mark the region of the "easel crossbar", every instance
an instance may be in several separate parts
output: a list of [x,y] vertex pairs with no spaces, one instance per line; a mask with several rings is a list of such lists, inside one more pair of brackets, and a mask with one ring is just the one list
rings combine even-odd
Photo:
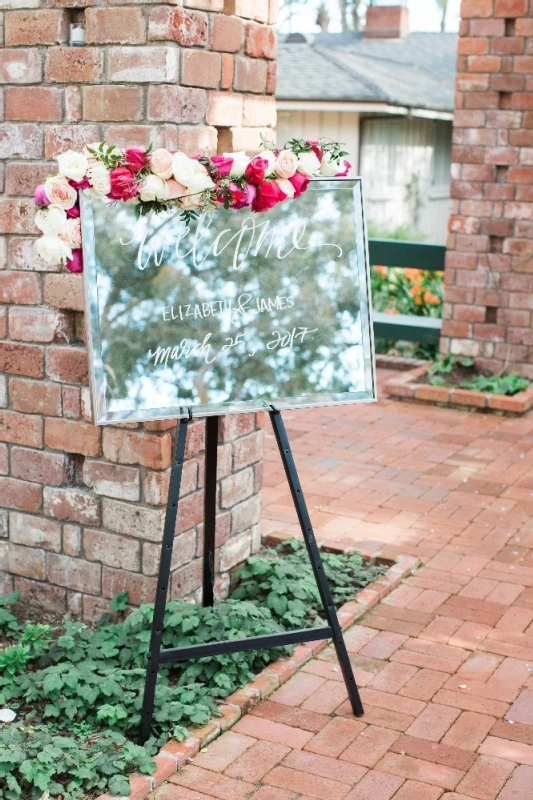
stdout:
[[252,637],[246,638],[222,641],[184,647],[172,648],[160,651],[159,663],[167,663],[185,660],[252,650],[257,649],[279,647],[287,645],[333,638],[332,628],[328,627],[298,630]]

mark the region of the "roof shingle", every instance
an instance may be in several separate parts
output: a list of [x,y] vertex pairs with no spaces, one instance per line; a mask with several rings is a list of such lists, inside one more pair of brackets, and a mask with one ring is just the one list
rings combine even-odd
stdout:
[[457,35],[452,33],[412,33],[402,39],[365,39],[360,33],[345,34],[320,34],[307,43],[281,43],[278,56],[278,86],[276,94],[278,99],[368,102],[383,102],[394,105],[440,111],[453,111],[457,48]]

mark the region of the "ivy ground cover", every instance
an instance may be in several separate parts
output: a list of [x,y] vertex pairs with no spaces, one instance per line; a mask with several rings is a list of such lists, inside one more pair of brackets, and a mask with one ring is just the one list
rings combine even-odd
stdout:
[[[143,748],[137,742],[153,605],[144,605],[127,615],[127,596],[124,592],[112,601],[110,610],[93,629],[80,622],[67,622],[59,629],[32,622],[19,623],[15,614],[18,595],[0,597],[0,636],[4,646],[0,651],[0,726],[0,800],[39,800],[42,796],[64,800],[80,800],[106,791],[113,795],[129,795],[128,773],[134,770],[147,773],[154,769],[153,754],[171,737],[184,739],[188,726],[205,724],[217,710],[216,703],[254,677],[264,666],[293,648],[276,648],[212,657],[162,667],[158,681],[153,735]],[[320,598],[303,544],[291,539],[279,547],[249,559],[235,574],[235,587],[229,600],[207,609],[182,601],[169,602],[165,617],[163,647],[174,647],[269,633],[317,624],[321,617]],[[365,565],[360,555],[322,555],[336,605],[340,605],[384,571],[382,567]]]

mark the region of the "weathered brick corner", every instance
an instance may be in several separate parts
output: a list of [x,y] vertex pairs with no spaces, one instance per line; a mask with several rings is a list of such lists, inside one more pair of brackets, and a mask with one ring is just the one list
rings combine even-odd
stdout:
[[[114,143],[178,147],[190,154],[259,148],[262,134],[273,137],[276,39],[273,25],[277,12],[276,0],[184,0],[183,6],[116,0],[10,0],[4,15],[4,48],[0,55],[0,75],[5,88],[5,119],[0,128],[0,277],[0,590],[15,587],[44,607],[90,618],[97,616],[113,594],[127,588],[133,604],[152,600],[168,483],[174,422],[97,428],[91,424],[84,331],[82,277],[45,265],[34,252],[33,189],[51,172],[51,162],[58,153],[102,138]],[[258,547],[263,439],[258,415],[249,414],[225,419],[220,436],[217,547],[218,591],[227,591],[228,571]],[[198,422],[190,430],[174,552],[171,597],[193,596],[201,585],[203,428]],[[72,22],[85,23],[86,47],[70,47],[69,34]]]
[[533,150],[533,3],[529,0],[462,0],[460,30],[452,175],[452,211],[446,268],[446,286],[441,346],[444,351],[476,357],[479,365],[494,372],[505,370],[533,378],[532,292],[533,288]]

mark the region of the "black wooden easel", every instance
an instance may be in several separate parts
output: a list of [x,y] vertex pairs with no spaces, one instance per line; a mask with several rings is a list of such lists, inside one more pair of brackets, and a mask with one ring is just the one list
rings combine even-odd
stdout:
[[[170,575],[172,552],[188,426],[192,419],[192,414],[189,410],[189,418],[180,421],[169,488],[149,653],[141,721],[140,741],[143,745],[150,736],[158,671],[160,664],[217,655],[326,639],[332,639],[334,644],[353,711],[356,716],[362,716],[364,712],[353,672],[316,541],[284,425],[280,412],[271,406],[270,417],[306,546],[315,576],[328,626],[312,628],[161,650],[164,619]],[[203,591],[203,606],[214,605],[214,573],[218,430],[219,416],[206,417],[204,514]]]

